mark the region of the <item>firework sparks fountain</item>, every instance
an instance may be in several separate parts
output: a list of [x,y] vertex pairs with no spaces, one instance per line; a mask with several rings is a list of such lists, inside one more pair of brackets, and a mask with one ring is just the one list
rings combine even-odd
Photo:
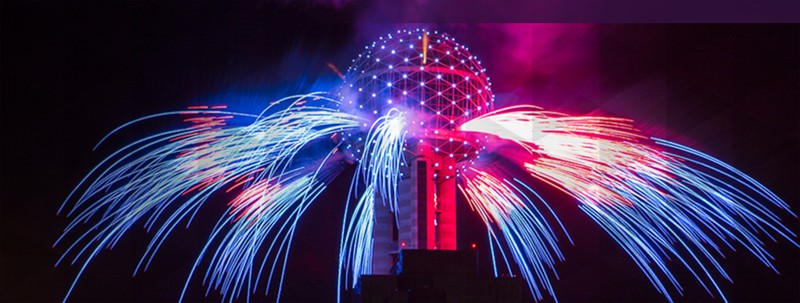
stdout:
[[[783,238],[796,246],[795,235],[780,222],[779,211],[792,215],[784,201],[748,175],[700,151],[638,132],[630,120],[610,117],[572,116],[529,105],[495,109],[490,80],[477,57],[447,34],[419,29],[396,31],[366,46],[344,75],[344,82],[336,92],[294,96],[274,102],[259,114],[231,112],[221,107],[199,107],[142,118],[128,124],[165,116],[183,117],[191,126],[147,136],[114,152],[94,168],[68,197],[61,209],[73,219],[57,242],[68,246],[58,263],[76,264],[81,267],[64,300],[73,292],[84,270],[103,248],[112,248],[129,229],[140,224],[154,233],[135,272],[146,269],[164,242],[178,225],[188,225],[213,193],[222,191],[234,194],[195,261],[180,300],[191,282],[199,280],[222,294],[223,300],[248,299],[262,286],[280,298],[285,269],[298,220],[348,162],[357,166],[349,191],[341,235],[338,290],[356,288],[361,275],[388,271],[392,263],[389,253],[400,248],[456,250],[455,197],[459,191],[487,228],[496,276],[505,273],[524,277],[535,300],[557,295],[550,279],[557,277],[554,264],[564,259],[560,243],[573,241],[551,206],[528,184],[536,181],[555,187],[575,199],[583,211],[621,245],[658,291],[670,300],[683,289],[670,268],[683,266],[710,293],[725,298],[717,282],[731,279],[719,262],[723,247],[742,247],[771,269],[771,257],[762,240]],[[481,156],[492,151],[517,150],[513,153],[494,152],[494,157],[506,158],[531,176],[524,180],[482,161]],[[242,127],[226,124],[233,117],[252,120]],[[396,240],[390,236],[392,228],[399,234]]]

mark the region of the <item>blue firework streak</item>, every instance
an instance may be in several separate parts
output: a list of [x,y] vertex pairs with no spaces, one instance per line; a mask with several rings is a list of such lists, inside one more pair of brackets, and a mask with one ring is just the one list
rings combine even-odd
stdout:
[[[375,204],[381,203],[398,215],[398,188],[410,149],[427,148],[458,164],[449,167],[470,207],[484,222],[492,251],[495,277],[503,273],[523,276],[536,300],[557,294],[550,279],[557,278],[556,263],[564,260],[560,243],[572,240],[552,207],[528,185],[536,181],[555,187],[575,199],[585,213],[615,239],[668,301],[683,290],[670,268],[684,266],[709,293],[725,298],[717,281],[731,279],[720,264],[723,248],[743,247],[774,271],[764,240],[786,239],[796,247],[795,234],[781,223],[778,211],[793,215],[785,202],[760,183],[729,165],[697,150],[639,133],[630,120],[610,117],[572,116],[531,106],[516,106],[494,111],[489,79],[475,57],[452,38],[434,31],[399,31],[371,45],[350,68],[341,91],[293,96],[278,100],[258,114],[233,112],[220,107],[203,106],[136,119],[119,128],[157,117],[179,116],[191,126],[154,134],[134,142],[109,155],[82,180],[60,208],[73,220],[55,244],[70,241],[58,263],[66,262],[81,267],[64,300],[68,299],[88,265],[103,248],[112,248],[128,230],[141,224],[153,235],[134,272],[146,270],[164,242],[178,225],[188,227],[198,212],[217,191],[235,194],[213,229],[189,273],[180,300],[193,280],[221,293],[223,300],[248,299],[263,285],[280,299],[287,261],[298,222],[314,201],[343,169],[342,163],[354,161],[356,168],[347,196],[340,241],[338,292],[357,287],[360,275],[372,273]],[[518,178],[478,159],[488,144],[499,145],[498,154],[531,174],[529,179]],[[227,125],[232,117],[252,120],[244,126]]]
[[[221,218],[210,239],[209,244],[224,230],[228,231],[217,251],[207,278],[225,294],[232,289],[236,292],[244,287],[244,275],[250,275],[257,249],[271,232],[276,232],[281,241],[271,243],[269,253],[288,255],[288,247],[297,219],[336,173],[325,161],[317,164],[298,166],[294,158],[309,142],[347,130],[360,128],[364,120],[327,107],[306,105],[308,101],[335,104],[333,100],[314,94],[281,99],[274,104],[289,103],[289,107],[264,116],[215,111],[188,111],[175,114],[200,115],[198,123],[187,129],[166,132],[148,137],[126,146],[102,161],[76,189],[85,188],[68,214],[75,217],[57,243],[82,222],[95,221],[91,227],[69,246],[58,263],[71,256],[71,264],[82,261],[79,277],[92,259],[105,247],[112,248],[127,230],[142,221],[148,230],[155,229],[153,237],[136,269],[146,269],[156,252],[173,229],[183,222],[188,226],[199,209],[214,192],[242,186],[246,188],[242,195],[231,203],[229,212]],[[222,121],[234,114],[256,119],[252,124],[240,127],[226,127]],[[271,278],[277,266],[273,263],[269,272]],[[247,279],[249,290],[252,281]]]

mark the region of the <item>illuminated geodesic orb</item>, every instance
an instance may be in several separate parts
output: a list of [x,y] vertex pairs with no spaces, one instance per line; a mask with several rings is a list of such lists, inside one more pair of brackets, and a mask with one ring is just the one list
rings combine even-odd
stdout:
[[460,125],[472,118],[493,110],[493,97],[490,80],[477,57],[470,54],[468,48],[456,42],[454,38],[442,33],[420,29],[410,30],[400,30],[382,37],[364,48],[345,73],[345,81],[340,92],[342,107],[358,112],[364,116],[375,119],[385,114],[392,108],[397,108],[406,114],[408,131],[406,144],[421,149],[429,149],[439,157],[453,158],[456,163],[475,159],[484,147],[485,137],[469,137],[457,130]]

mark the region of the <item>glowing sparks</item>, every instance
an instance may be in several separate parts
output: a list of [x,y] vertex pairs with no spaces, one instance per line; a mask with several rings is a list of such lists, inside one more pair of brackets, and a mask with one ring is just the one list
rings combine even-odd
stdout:
[[[188,224],[212,193],[251,177],[244,185],[250,189],[231,202],[236,217],[246,217],[248,223],[272,213],[267,211],[269,203],[276,203],[270,196],[279,192],[280,196],[296,197],[298,192],[288,192],[277,184],[284,184],[284,176],[297,164],[293,161],[296,154],[313,140],[346,130],[359,129],[362,119],[327,108],[305,105],[306,98],[319,98],[319,95],[304,95],[284,99],[277,103],[289,102],[288,108],[263,117],[258,116],[252,124],[240,127],[228,127],[219,123],[208,124],[219,119],[191,120],[191,127],[153,135],[124,147],[101,162],[76,189],[83,188],[68,215],[75,217],[57,243],[72,233],[80,223],[94,221],[94,225],[81,235],[68,247],[59,263],[69,255],[73,255],[71,264],[84,260],[76,282],[89,262],[105,247],[111,248],[135,223],[144,222],[145,228],[156,230],[136,270],[146,269],[158,249],[173,229],[181,222]],[[270,182],[276,182],[277,192],[266,186]],[[218,115],[222,112],[210,112],[203,114]],[[289,198],[277,199],[289,204]],[[329,98],[318,102],[335,102]],[[91,177],[92,183],[84,184]]]
[[[367,47],[343,76],[331,62],[327,65],[345,81],[335,101],[322,94],[298,95],[274,101],[259,114],[233,112],[223,105],[193,105],[186,110],[155,114],[123,124],[100,141],[131,125],[156,118],[177,117],[189,126],[157,133],[121,147],[90,171],[61,206],[72,220],[56,243],[71,241],[59,261],[81,266],[64,299],[69,297],[87,266],[103,248],[112,248],[133,226],[141,224],[153,235],[133,274],[147,269],[162,244],[176,227],[189,224],[213,194],[221,192],[232,196],[192,267],[180,298],[184,299],[189,283],[201,277],[208,291],[217,290],[227,302],[253,294],[265,279],[266,291],[281,296],[284,273],[298,220],[343,168],[344,162],[357,163],[346,200],[339,250],[337,291],[341,301],[344,290],[358,287],[360,276],[372,273],[376,203],[387,204],[396,217],[399,210],[398,191],[408,146],[427,148],[450,163],[430,162],[435,168],[449,171],[445,178],[458,177],[458,189],[486,227],[496,277],[501,273],[496,264],[503,262],[506,274],[523,276],[536,300],[557,295],[550,278],[557,278],[555,264],[563,259],[557,233],[572,242],[557,215],[529,184],[533,180],[557,188],[580,202],[580,208],[619,243],[660,293],[671,301],[673,292],[681,293],[681,285],[670,269],[676,264],[687,269],[708,292],[725,298],[718,285],[719,278],[731,280],[719,262],[723,247],[742,246],[771,269],[771,257],[762,239],[783,238],[796,245],[793,233],[781,223],[776,208],[791,214],[786,203],[756,180],[715,158],[679,144],[642,135],[628,119],[593,116],[571,116],[524,104],[494,111],[489,79],[477,58],[445,33],[403,30]],[[509,146],[494,150],[495,155],[520,167],[534,178],[522,180],[488,162],[476,161],[494,137],[523,147],[515,154]],[[250,119],[247,125],[235,126],[241,119]],[[440,191],[432,200],[445,199]],[[394,243],[402,249],[407,242]]]
[[[505,245],[497,245],[504,259],[506,255],[505,250],[509,251],[519,269],[513,271],[508,261],[504,260],[508,267],[508,274],[519,272],[525,279],[536,300],[544,299],[542,291],[547,291],[551,296],[556,297],[549,276],[557,277],[554,268],[555,261],[563,259],[555,234],[548,221],[535,203],[527,197],[520,187],[524,188],[535,195],[541,204],[545,206],[558,224],[563,227],[558,219],[543,199],[526,185],[518,180],[513,182],[495,177],[498,173],[491,174],[471,167],[465,174],[464,185],[459,187],[473,210],[479,214],[487,228],[491,240]],[[497,276],[497,269],[495,264],[495,276]]]
[[[374,205],[376,193],[374,189],[374,185],[369,185],[350,214],[344,218],[342,238],[340,246],[339,268],[338,293],[343,289],[356,287],[361,275],[372,273],[372,232],[374,225]],[[339,296],[341,299],[341,292]]]
[[404,115],[398,109],[392,109],[384,116],[378,119],[370,130],[364,148],[364,156],[359,164],[359,169],[364,178],[365,184],[374,185],[374,190],[384,201],[388,201],[392,210],[397,208],[397,183],[400,177],[400,167],[403,162],[403,153],[406,133]]
[[794,243],[794,234],[780,223],[777,215],[759,200],[788,211],[787,205],[771,192],[751,178],[714,158],[675,143],[659,139],[645,140],[626,120],[600,117],[569,117],[557,113],[545,112],[533,107],[519,107],[487,114],[463,125],[461,130],[494,134],[523,146],[532,156],[521,165],[533,176],[564,191],[581,202],[581,208],[611,235],[630,255],[657,289],[671,301],[669,286],[680,294],[682,289],[669,267],[669,260],[674,260],[687,269],[708,292],[724,296],[717,284],[720,278],[731,280],[716,258],[723,256],[719,246],[733,247],[733,242],[738,242],[771,269],[771,259],[759,237],[773,238],[777,235]]
[[[230,216],[222,216],[207,243],[213,243],[218,238],[222,238],[215,250],[207,271],[203,279],[209,290],[213,288],[219,290],[225,300],[227,295],[229,301],[239,297],[244,289],[248,297],[255,289],[262,277],[268,278],[267,289],[271,286],[273,277],[278,276],[278,284],[282,284],[284,271],[297,221],[315,198],[325,189],[324,183],[318,181],[315,174],[297,176],[293,173],[285,177],[285,186],[266,187],[270,182],[262,182],[246,190],[234,200]],[[207,244],[195,263],[181,298],[185,295],[186,288],[200,262],[210,248]],[[261,248],[267,246],[267,252],[260,255]],[[282,288],[276,286],[278,299]],[[236,205],[249,205],[245,209]]]
[[338,76],[343,80],[347,79],[346,78],[332,62],[329,62],[325,64]]
[[[392,109],[384,116],[379,118],[370,129],[364,147],[364,155],[358,165],[357,172],[351,184],[345,215],[343,219],[342,239],[340,243],[339,276],[337,291],[347,288],[355,287],[361,274],[371,274],[372,250],[372,233],[374,222],[374,204],[376,197],[388,204],[392,210],[397,210],[398,184],[400,177],[400,167],[404,162],[403,155],[406,132],[405,115],[396,109]],[[360,178],[367,188],[353,209],[350,209],[350,197],[357,197]]]

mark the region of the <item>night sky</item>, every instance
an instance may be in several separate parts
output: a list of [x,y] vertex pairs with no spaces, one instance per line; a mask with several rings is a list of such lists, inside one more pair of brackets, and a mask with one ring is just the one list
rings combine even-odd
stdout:
[[[234,109],[258,112],[267,102],[288,94],[329,87],[338,79],[325,64],[329,61],[344,70],[359,48],[385,32],[405,25],[374,22],[373,7],[357,1],[349,4],[249,3],[118,2],[2,2],[0,24],[2,81],[0,159],[0,302],[46,302],[62,300],[78,268],[53,265],[67,246],[51,247],[70,220],[55,213],[65,197],[89,170],[109,153],[144,134],[181,125],[179,121],[162,121],[126,130],[92,153],[93,146],[107,133],[123,123],[148,114],[179,109],[195,104],[227,104]],[[698,148],[750,174],[799,211],[800,206],[800,25],[521,25],[460,23],[454,24],[427,23],[421,25],[449,32],[481,58],[492,80],[498,106],[525,103],[574,114],[603,114],[633,118],[644,132]],[[150,238],[143,228],[133,228],[114,250],[102,252],[89,266],[71,298],[71,302],[98,301],[152,302],[177,300],[190,268],[222,210],[227,196],[218,194],[209,201],[190,228],[178,228],[163,246],[148,272],[130,277]],[[629,257],[564,194],[534,183],[562,218],[576,245],[562,244],[567,261],[556,266],[561,278],[554,285],[561,302],[664,301]],[[336,265],[343,204],[352,169],[344,172],[310,209],[300,224],[290,257],[283,299],[287,302],[333,301],[335,294]],[[726,251],[728,258],[721,260],[736,284],[720,283],[730,301],[800,302],[800,250],[785,242],[767,244],[781,273],[776,275],[745,252]],[[459,245],[479,244],[484,270],[488,264],[485,234],[475,214],[460,212]],[[713,299],[685,272],[674,266],[687,294],[679,301],[707,301]],[[203,301],[204,287],[196,279],[190,286],[188,302]],[[800,220],[781,213],[788,227],[798,232]],[[206,300],[219,301],[213,291]]]

